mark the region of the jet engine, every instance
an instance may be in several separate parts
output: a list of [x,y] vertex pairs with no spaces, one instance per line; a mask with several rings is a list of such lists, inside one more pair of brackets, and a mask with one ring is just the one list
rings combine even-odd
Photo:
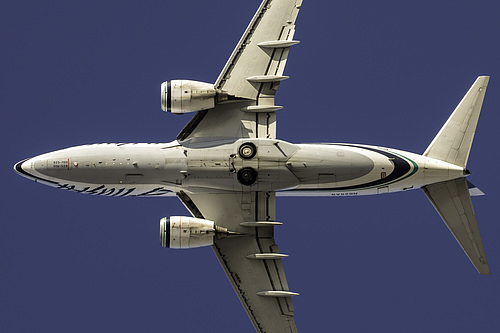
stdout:
[[160,241],[163,247],[182,249],[200,247],[213,245],[214,241],[214,237],[227,235],[227,229],[216,225],[211,221],[192,217],[172,216],[169,218],[165,217],[160,220]]
[[164,82],[161,85],[161,106],[163,111],[171,112],[175,114],[181,114],[215,108],[216,103],[227,99],[227,95],[222,92],[215,89],[214,84],[188,80],[173,80]]

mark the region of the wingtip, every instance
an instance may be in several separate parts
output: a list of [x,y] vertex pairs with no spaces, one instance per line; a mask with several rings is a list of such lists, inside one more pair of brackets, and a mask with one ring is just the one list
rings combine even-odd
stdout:
[[491,76],[478,76],[477,80],[475,81],[482,81],[482,85],[485,86],[488,84],[490,77]]
[[488,266],[484,267],[478,268],[478,273],[482,275],[491,275],[491,273],[489,267],[490,266]]

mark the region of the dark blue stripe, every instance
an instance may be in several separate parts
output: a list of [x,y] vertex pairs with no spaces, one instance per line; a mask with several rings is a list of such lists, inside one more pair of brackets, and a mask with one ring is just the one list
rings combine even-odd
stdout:
[[[372,151],[383,155],[393,160],[394,166],[394,171],[385,178],[363,184],[350,186],[342,187],[329,188],[321,189],[322,191],[335,190],[358,190],[369,187],[380,187],[397,179],[403,176],[411,170],[411,165],[404,159],[399,156],[386,151],[373,148],[369,147],[353,145],[345,144],[330,144],[333,145],[340,146],[353,147],[360,148]],[[295,191],[318,191],[318,189],[298,189]]]

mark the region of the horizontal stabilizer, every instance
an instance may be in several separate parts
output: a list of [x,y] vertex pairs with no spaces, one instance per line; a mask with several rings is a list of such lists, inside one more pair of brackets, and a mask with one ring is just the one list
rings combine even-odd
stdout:
[[457,179],[430,185],[423,187],[425,193],[452,233],[477,270],[481,274],[489,274],[490,272],[486,258],[477,222],[470,197],[467,181],[464,177]]
[[489,76],[479,76],[462,100],[426,150],[423,155],[463,167],[465,168],[468,158],[485,94],[489,80]]

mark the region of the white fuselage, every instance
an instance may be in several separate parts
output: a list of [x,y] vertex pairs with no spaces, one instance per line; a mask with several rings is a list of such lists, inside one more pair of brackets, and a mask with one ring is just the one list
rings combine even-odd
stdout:
[[[15,168],[21,175],[54,187],[81,193],[110,196],[170,196],[182,190],[190,193],[232,191],[275,191],[282,196],[353,196],[402,191],[464,176],[464,169],[455,165],[416,154],[393,149],[365,145],[343,144],[292,144],[281,140],[261,139],[240,139],[240,140],[198,143],[180,143],[176,141],[170,143],[138,144],[98,144],[73,147],[44,154],[18,163]],[[243,185],[239,179],[239,171],[245,168],[256,170],[257,178],[251,185]],[[249,159],[241,158],[237,150],[242,144],[252,142],[257,149],[256,155]]]

